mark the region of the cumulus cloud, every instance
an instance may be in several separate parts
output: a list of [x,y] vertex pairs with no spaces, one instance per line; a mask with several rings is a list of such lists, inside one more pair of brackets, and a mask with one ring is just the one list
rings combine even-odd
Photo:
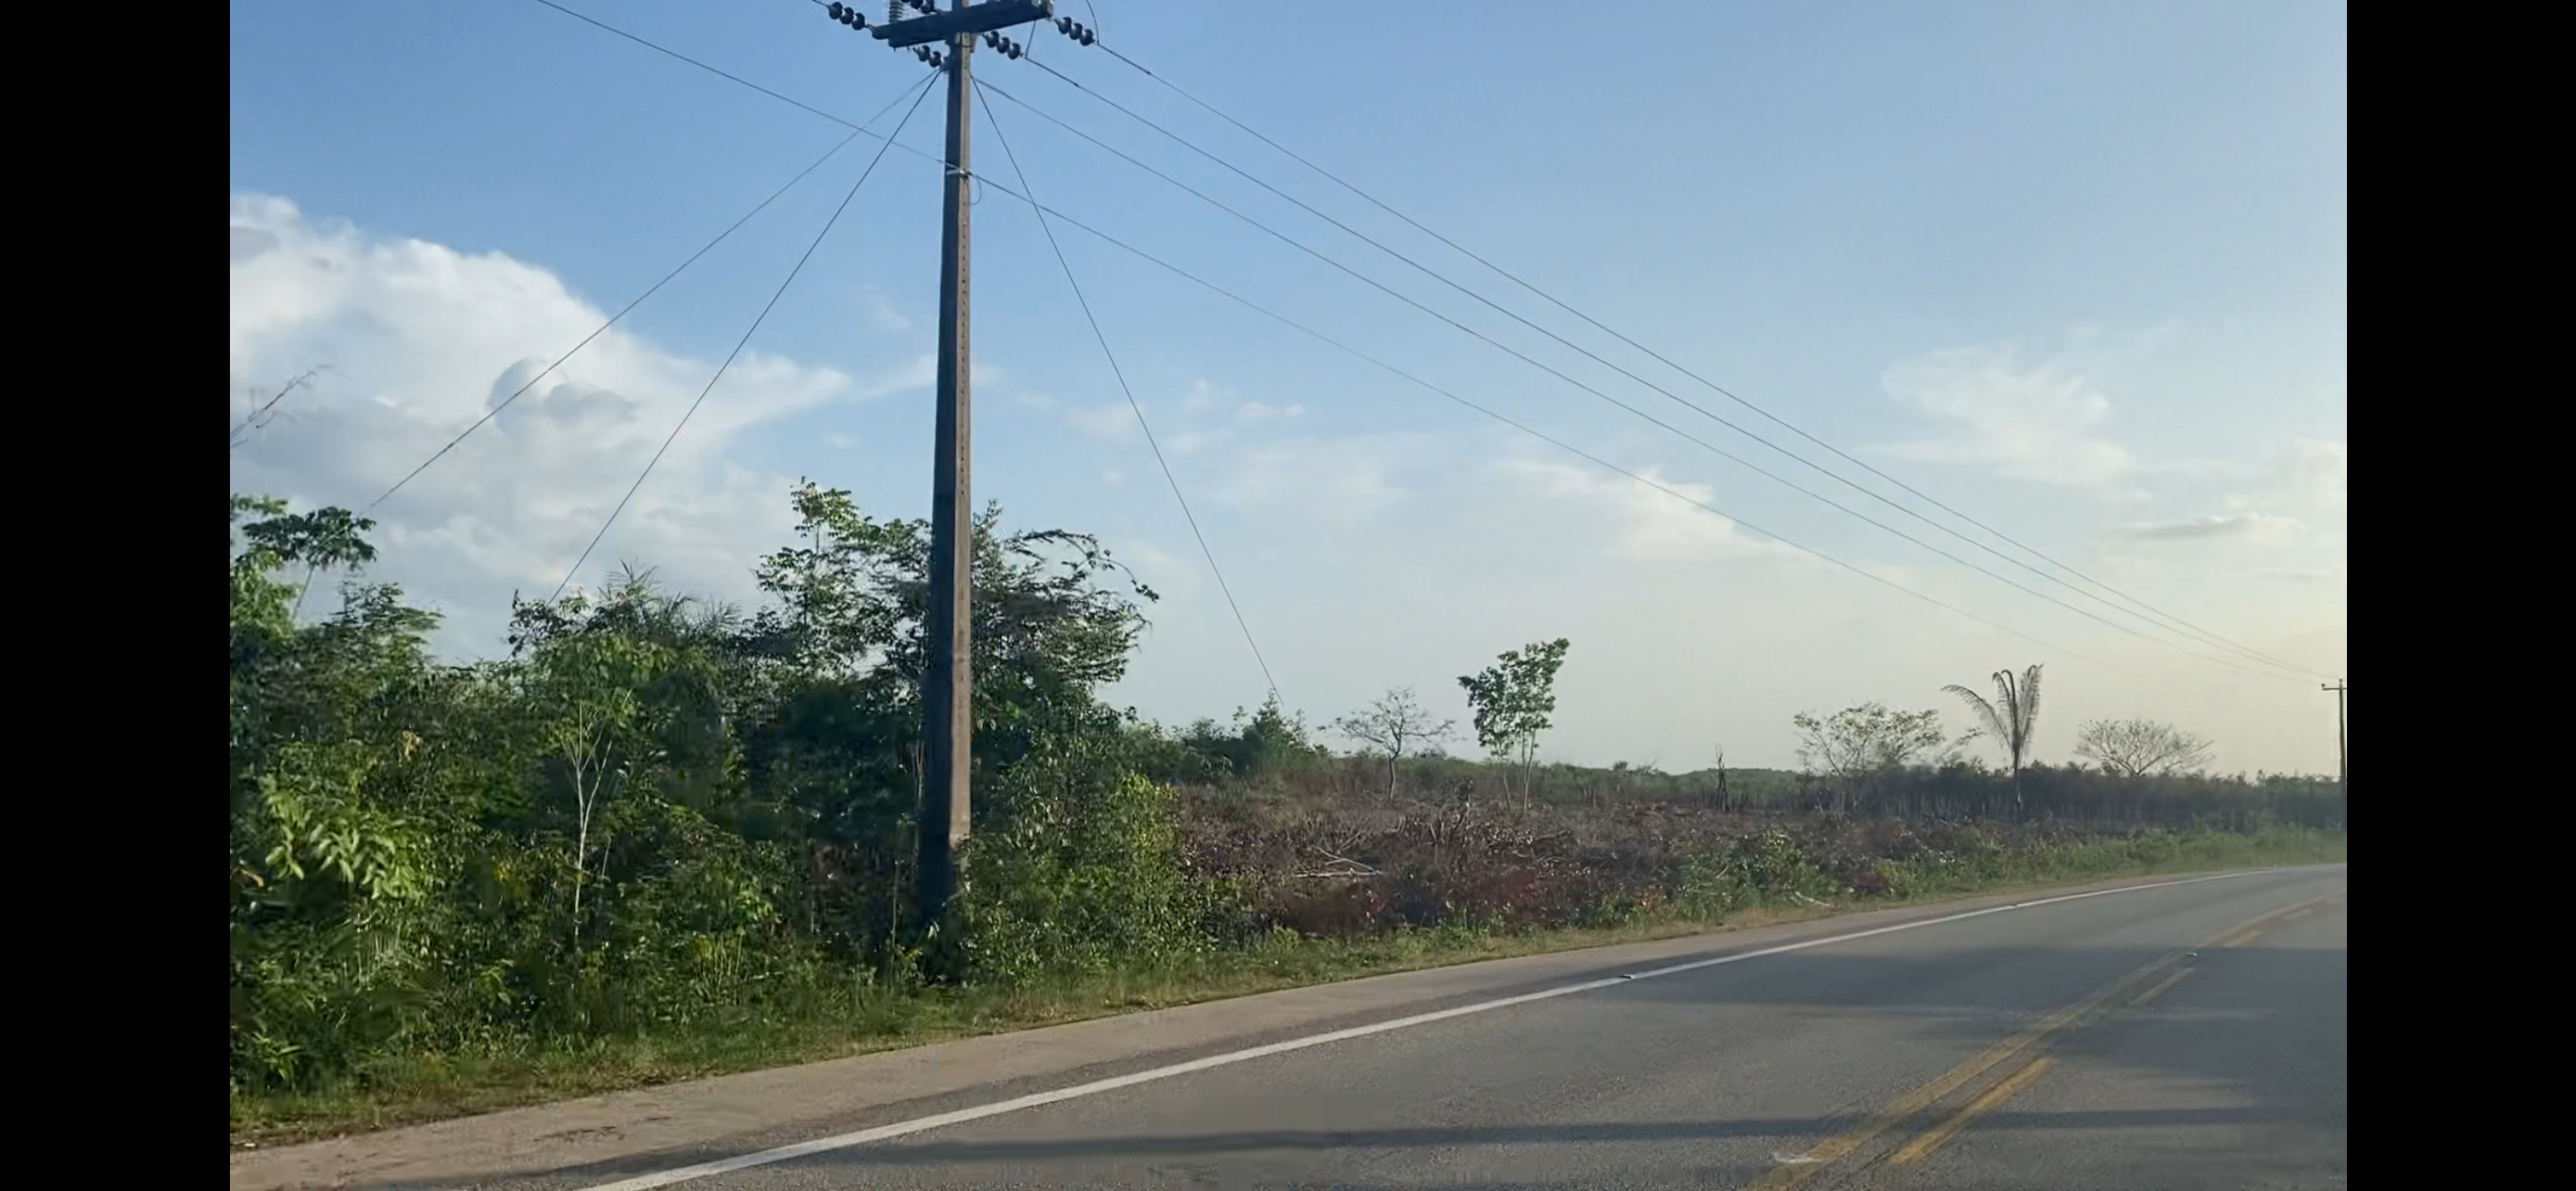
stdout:
[[1200,567],[1195,559],[1186,559],[1143,541],[1133,541],[1120,545],[1116,555],[1128,564],[1138,576],[1167,600],[1187,600],[1198,592],[1200,581]]
[[2340,567],[2315,567],[2311,568],[2274,568],[2256,571],[2257,577],[2276,581],[2303,584],[2328,584],[2341,585],[2346,583],[2346,570]]
[[1732,520],[1700,507],[1715,501],[1715,490],[1707,485],[1667,478],[1651,467],[1640,472],[1650,483],[1563,463],[1520,459],[1502,465],[1529,487],[1552,496],[1573,499],[1608,513],[1616,526],[1611,542],[1614,555],[1640,562],[1739,561],[1782,561],[1807,557],[1801,550],[1747,533]]
[[[573,294],[553,272],[499,253],[469,254],[426,241],[372,235],[344,223],[313,220],[284,198],[242,194],[231,197],[229,368],[232,392],[276,383],[313,362],[327,362],[348,382],[324,389],[291,420],[274,421],[231,454],[233,488],[361,508],[596,329],[607,313]],[[386,555],[380,571],[441,606],[490,617],[512,590],[550,591],[713,373],[717,362],[680,356],[619,328],[599,336],[375,510]],[[863,378],[754,350],[737,359],[593,557],[585,582],[621,558],[649,562],[691,589],[744,595],[753,544],[782,541],[790,520],[782,495],[791,479],[727,465],[725,449],[748,430],[826,404],[926,386],[930,371],[926,355]],[[473,638],[456,644],[480,653],[492,642]]]
[[1227,440],[1230,436],[1223,431],[1209,432],[1189,431],[1172,436],[1165,440],[1166,450],[1174,456],[1196,454]]
[[2300,497],[2317,510],[2342,511],[2346,506],[2348,483],[2347,448],[2344,442],[2300,439],[2294,442],[2292,451],[2294,484]]
[[1120,439],[1133,432],[1136,424],[1134,411],[1124,402],[1114,402],[1097,406],[1081,407],[1067,407],[1064,412],[1065,421],[1076,429],[1089,436],[1105,439]]
[[2305,527],[2296,519],[2255,512],[2209,515],[2177,522],[2117,526],[2107,531],[2109,536],[2125,540],[2145,542],[2225,539],[2244,540],[2271,538],[2297,532]]
[[913,321],[901,312],[899,307],[881,292],[871,287],[864,292],[863,299],[871,323],[879,330],[896,334],[910,333],[914,326]]
[[1246,422],[1258,422],[1276,418],[1295,418],[1301,416],[1304,410],[1302,405],[1292,404],[1284,408],[1274,407],[1260,401],[1246,401],[1237,408],[1237,418]]
[[2134,472],[2138,463],[2125,448],[2101,434],[2112,404],[2092,381],[2060,360],[2028,367],[2009,349],[1971,348],[1939,352],[1896,365],[1883,374],[1882,386],[1891,397],[1944,424],[1938,437],[1880,447],[1882,454],[1928,462],[1986,467],[2015,478],[2062,485],[2088,487],[2104,485]]
[[1228,462],[1229,475],[1217,495],[1231,503],[1293,508],[1302,516],[1371,514],[1406,495],[1394,478],[1398,460],[1420,459],[1429,448],[1418,436],[1357,435],[1332,438],[1290,438],[1239,447]]

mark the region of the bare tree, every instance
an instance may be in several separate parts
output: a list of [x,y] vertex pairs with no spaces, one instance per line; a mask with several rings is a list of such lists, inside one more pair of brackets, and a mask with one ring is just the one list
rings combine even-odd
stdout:
[[1943,689],[1967,702],[1984,730],[2006,749],[2016,807],[2023,805],[2019,776],[2030,754],[2040,699],[2041,666],[2033,663],[2017,679],[2009,669],[1995,672],[1991,677],[1998,697],[1991,703],[1973,689],[1955,683]]
[[2092,720],[2079,726],[2074,754],[2095,762],[2105,771],[2123,777],[2198,772],[2211,762],[2213,743],[2208,739],[2150,719]]
[[250,395],[254,404],[249,415],[231,427],[229,449],[237,448],[247,442],[252,433],[265,427],[277,417],[279,404],[288,396],[301,389],[309,387],[319,373],[330,369],[325,365],[307,369],[288,380],[272,395],[263,402],[259,401],[256,390]]
[[1805,711],[1792,716],[1798,736],[1797,757],[1810,772],[1828,779],[1843,812],[1856,809],[1865,790],[1876,786],[1880,775],[1913,764],[1937,760],[1943,755],[1946,737],[1937,711],[1902,712],[1873,701],[1821,717]]
[[1450,738],[1455,728],[1455,720],[1434,720],[1430,711],[1419,704],[1411,688],[1392,688],[1369,706],[1333,722],[1333,731],[1364,746],[1364,750],[1382,756],[1389,762],[1389,798],[1395,797],[1401,760],[1406,756]]

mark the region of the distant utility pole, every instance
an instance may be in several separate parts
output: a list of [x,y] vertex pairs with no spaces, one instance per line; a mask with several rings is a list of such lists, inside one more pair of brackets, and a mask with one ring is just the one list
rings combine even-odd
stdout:
[[2338,739],[2339,759],[2338,778],[2339,786],[2344,787],[2348,797],[2348,738],[2345,709],[2347,684],[2343,679],[2333,683],[2321,685],[2321,689],[2337,694],[2338,718]]
[[[1022,57],[1023,48],[999,30],[1053,17],[1051,0],[991,0],[976,5],[957,0],[941,11],[932,0],[889,0],[887,21],[874,27],[854,8],[835,2],[826,10],[839,24],[868,31],[891,48],[911,48],[918,59],[947,73],[947,113],[933,474],[932,532],[925,631],[929,650],[922,682],[925,737],[919,841],[918,922],[927,927],[942,920],[958,887],[957,857],[970,832],[973,718],[971,434],[969,312],[971,54],[978,39],[1010,58]],[[1061,20],[1058,29],[1087,43],[1091,32]]]

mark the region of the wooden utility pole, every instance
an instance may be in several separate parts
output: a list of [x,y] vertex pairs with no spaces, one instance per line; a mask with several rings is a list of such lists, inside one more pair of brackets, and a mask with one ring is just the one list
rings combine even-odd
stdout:
[[[892,47],[916,47],[915,54],[947,71],[947,106],[932,513],[932,533],[925,625],[928,649],[922,683],[925,740],[919,839],[918,920],[925,928],[941,922],[958,887],[957,857],[970,832],[973,721],[971,423],[969,334],[971,174],[970,162],[971,54],[979,37],[1016,57],[1018,48],[995,31],[1052,16],[1050,0],[996,0],[972,5],[955,0],[951,8],[876,26],[869,31]],[[944,43],[942,52],[919,48]]]
[[2321,689],[2337,694],[2338,718],[2338,744],[2339,756],[2338,781],[2348,797],[2348,736],[2346,716],[2346,697],[2347,685],[2345,681],[2339,680],[2331,684],[2322,684]]

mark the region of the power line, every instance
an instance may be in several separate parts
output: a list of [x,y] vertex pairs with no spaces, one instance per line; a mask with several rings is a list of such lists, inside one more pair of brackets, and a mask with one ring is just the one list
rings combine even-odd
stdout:
[[2243,666],[2222,657],[2198,653],[2163,637],[2153,636],[2015,581],[1871,517],[1692,434],[1549,365],[1396,290],[1081,131],[996,86],[988,89],[1001,96],[1261,231],[1410,306],[1474,338],[1706,450],[1806,496],[2005,585],[2122,632],[2174,649],[2196,659],[2279,681],[2281,676]]
[[[2147,603],[2060,561],[2034,547],[2032,547],[1906,483],[1905,482],[1824,441],[1707,378],[1604,324],[1477,253],[1463,246],[1397,210],[1352,184],[1281,144],[1195,96],[1108,45],[1098,46],[1113,57],[1211,114],[1260,141],[1264,144],[1322,176],[1326,179],[1537,296],[1623,343],[1651,357],[1705,387],[1807,441],[1862,469],[1933,506],[2041,560],[2042,561],[2076,577],[2085,583],[2118,597],[2136,608],[2143,610],[2146,616],[2141,616],[2142,619],[2156,619],[2164,622],[2166,627],[2187,630],[2189,634],[2214,645],[2217,644],[2240,654],[2264,663],[2311,675],[2322,675],[2321,672],[2296,664],[2250,648],[2153,607]],[[1800,457],[1800,461],[1932,525],[2017,565],[2036,571],[2020,560],[2009,558],[1980,542],[1967,538],[1959,532],[1924,517],[1919,512],[1896,504],[1884,497]],[[1231,170],[1236,168],[1131,112],[1126,113]],[[1797,459],[1799,457],[1746,431],[1691,402],[1684,402],[1700,412]],[[1084,87],[1080,83],[1040,63],[1034,63],[1051,73],[1123,112],[1127,112],[1125,108]],[[1234,171],[1340,227],[1343,225],[1320,212],[1314,212],[1314,209],[1255,179],[1238,169]],[[1532,325],[1534,329],[1539,329],[1552,338],[1557,338],[1559,342],[1568,342],[1529,323],[1523,318],[1524,325]],[[1409,264],[1415,263],[1394,252],[1392,249],[1385,249],[1383,245],[1377,245],[1381,249],[1398,256]],[[2054,576],[2046,576],[2052,580],[2063,584],[2065,581]],[[2131,615],[2140,615],[2139,612],[2128,612]],[[2100,596],[2090,596],[2098,601]],[[1416,263],[1415,268],[1423,268]],[[1681,398],[1673,397],[1680,402]],[[1575,350],[1582,351],[1579,346]],[[1352,231],[1355,236],[1360,234]],[[1346,226],[1345,231],[1351,231]],[[1373,245],[1377,242],[1370,240]],[[1422,271],[1430,273],[1428,269]]]
[[697,59],[668,48],[569,8],[552,0],[534,0],[540,4],[627,40],[688,63],[769,96],[846,126],[857,127],[845,119]]
[[[510,394],[369,503],[364,512],[371,512],[504,410],[584,348],[701,259],[796,185],[839,153],[865,129],[851,124],[854,130],[709,241]],[[869,120],[872,124],[904,99],[901,91]]]
[[[1231,164],[1155,122],[1082,85],[1081,83],[1040,62],[1032,60],[1033,64],[1171,140],[1204,157],[1254,184],[1310,213],[1359,240],[1451,288],[1602,365],[1772,450],[1890,507],[2046,581],[2066,587],[2075,594],[2102,604],[2121,614],[2145,620],[2151,625],[2168,631],[2178,631],[2186,638],[2225,652],[2234,653],[2258,663],[2298,671],[2299,668],[2241,648],[2213,640],[2187,628],[2178,630],[2171,625],[2164,624],[2129,609],[2120,607],[2093,593],[2066,581],[1926,517],[1914,510],[1875,491],[1863,486],[1633,372],[1494,302],[1471,289]],[[1156,177],[1258,227],[1262,225],[1189,186],[998,88],[993,89],[1032,111],[1037,111],[1041,117],[1102,149],[1120,157]],[[1789,481],[1725,451],[1716,452],[1794,490],[1931,550],[1953,561],[1970,567],[2006,583],[1994,574],[1891,528],[1885,524],[1866,517],[1839,503]],[[1500,347],[1496,342],[1480,334],[1476,336],[1495,346]],[[1681,432],[1659,421],[1656,424],[1680,434]],[[1695,438],[1690,439],[1711,450],[1717,450]],[[1464,327],[1453,320],[1443,319],[1465,331]],[[2011,584],[2024,591],[2032,590],[2018,584]],[[1342,271],[1359,275],[1345,266]],[[1410,303],[1429,312],[1420,303]],[[1574,383],[1562,373],[1555,374]],[[2137,630],[2116,626],[2133,633]],[[1317,254],[1318,258],[1339,265]],[[1392,294],[1385,286],[1377,287]],[[1582,385],[1597,395],[1598,391]],[[1638,412],[1622,403],[1622,407]],[[2062,601],[2054,601],[2071,608],[2072,605],[2064,605]],[[1533,363],[1527,356],[1520,357]],[[2101,620],[2098,616],[2092,618]]]
[[[1409,381],[1419,384],[1450,400],[1669,495],[1869,579],[1979,623],[2071,657],[2137,673],[2143,673],[2036,638],[1897,583],[1859,567],[1731,517],[1724,512],[1648,478],[1626,470],[1439,387],[1340,343],[1328,336],[1253,303],[1074,218],[999,183],[976,176],[976,180],[1028,204],[1038,210],[1262,314]],[[704,69],[859,132],[883,140],[889,148],[899,148],[931,162],[943,164],[937,157],[894,141],[839,116],[794,99],[634,35],[583,16],[586,21],[680,61]],[[538,0],[559,9],[548,0]]]
[[[1113,56],[1175,91],[1175,93],[1180,94],[1189,99],[1193,102],[1235,125],[1236,126],[1251,135],[1290,157],[1306,165],[1313,170],[1324,175],[1347,189],[1351,189],[1355,194],[1358,194],[1365,199],[1397,216],[1399,219],[1403,219],[1406,222],[1427,234],[1432,235],[1444,243],[1509,278],[1525,288],[1531,289],[1534,293],[1539,293],[1541,297],[1546,298],[1553,303],[1568,310],[1569,313],[1574,313],[1578,317],[1584,318],[1587,322],[1593,323],[1596,326],[1605,331],[1638,348],[1639,350],[1646,351],[1649,354],[1740,404],[1745,405],[1747,408],[1755,410],[1755,412],[1760,413],[1765,417],[1817,443],[1817,445],[1825,446],[1828,450],[1833,450],[1838,455],[1842,455],[1843,453],[1831,446],[1813,438],[1809,435],[1765,411],[1707,380],[1651,351],[1641,345],[1635,344],[1633,340],[1628,340],[1625,336],[1619,336],[1616,332],[1609,329],[1606,326],[1602,326],[1590,318],[1582,314],[1574,309],[1546,294],[1528,283],[1510,274],[1507,271],[1502,270],[1499,266],[1493,265],[1492,263],[1445,238],[1373,198],[1355,187],[1352,187],[1350,184],[1339,179],[1338,177],[1335,177],[1320,167],[1239,122],[1232,119],[1216,109],[1204,103],[1204,101],[1198,100],[1178,87],[1160,78],[1148,69],[1146,68],[1109,47],[1102,47],[1102,48],[1107,49]],[[636,42],[638,44],[683,62],[714,73],[716,75],[738,83],[794,106],[800,109],[851,128],[855,131],[865,133],[866,135],[876,136],[873,132],[869,132],[863,127],[850,122],[846,119],[802,101],[798,100],[690,56],[635,35],[562,7],[560,4],[553,3],[553,0],[538,0],[538,2],[565,12],[567,15],[575,16],[577,18],[628,40]],[[1343,271],[1352,273],[1354,277],[1357,277],[1371,285],[1392,295],[1398,297],[1400,300],[1406,301],[1409,304],[1415,305],[1417,308],[1423,309],[1427,313],[1432,313],[1460,329],[1467,332],[1489,343],[1494,343],[1494,345],[1555,375],[1558,375],[1560,378],[1567,379],[1569,383],[1574,383],[1588,391],[1596,394],[1606,400],[1611,400],[1613,403],[1621,406],[1621,408],[1628,410],[1633,413],[1686,438],[1690,438],[1693,441],[1716,452],[1717,449],[1708,445],[1700,440],[1696,439],[1695,437],[1686,434],[1661,422],[1659,420],[1651,418],[1649,415],[1644,415],[1642,412],[1606,396],[1585,385],[1574,381],[1570,378],[1564,377],[1562,373],[1557,373],[1556,371],[1492,340],[1468,328],[1464,327],[1463,325],[1455,323],[1455,321],[1438,314],[1435,311],[1431,311],[1417,302],[1414,302],[1413,300],[1405,297],[1389,289],[1380,284],[1356,273],[1341,265],[1338,262],[1334,262],[1318,253],[1315,253],[1313,249],[1305,248],[1305,246],[1298,244],[1296,242],[1283,236],[1280,237],[1303,251],[1308,252],[1309,254],[1316,255],[1318,258],[1326,261],[1327,263],[1334,264],[1336,268],[1342,269]],[[2130,633],[2141,638],[2158,642],[2160,644],[2167,646],[2168,648],[2174,648],[2188,656],[2193,656],[2193,657],[2201,658],[2203,660],[2218,662],[2219,664],[2230,666],[2230,668],[2239,669],[2239,670],[2245,670],[2245,668],[2231,664],[2220,659],[2190,652],[2192,652],[2162,638],[2156,638],[2156,637],[2148,637],[2145,634],[2139,633],[2134,629],[2127,626],[2117,624],[2115,622],[2109,622],[2109,621],[2103,621],[2102,618],[2078,608],[2074,608],[2072,605],[2065,604],[2063,601],[2055,600],[2053,597],[2047,597],[2043,595],[2040,598],[2049,599],[2050,602],[2058,604],[2059,606],[2068,608],[2079,613],[2079,614],[2087,616],[2090,619],[2101,621],[2102,623],[2111,624],[2113,627],[2120,628],[2122,631]],[[1997,531],[1959,513],[1956,510],[1952,510],[1938,502],[1937,500],[1918,492],[1915,494],[1934,504],[1937,507],[1943,508],[1944,510],[1961,517],[1963,520],[1968,520],[1971,524],[1977,525],[1981,529],[1985,529],[1987,532],[1995,534],[1998,538],[2001,538],[2007,542],[2010,542],[2011,544],[2014,544],[2051,563],[2052,565],[2060,566],[2062,569],[2066,569],[2070,573],[2076,574],[2079,578],[2086,578],[2086,581],[2118,594],[2116,589],[2112,589],[2096,580],[2092,580],[2089,577],[2084,576],[2070,567],[2065,567],[2062,563],[2056,563],[2055,560],[2049,558],[2041,553],[2000,533],[2000,531]],[[2265,663],[2294,671],[2298,671],[2303,673],[2316,673],[2287,662],[2273,659],[2256,651],[2251,651],[2214,634],[2209,634],[2208,637],[2203,639],[2205,644],[2207,641],[2213,640],[2224,644],[2224,646],[2233,648],[2236,652],[2264,661]],[[1156,173],[1158,176],[1164,177],[1167,181],[1171,181],[1174,185],[1181,186],[1185,190],[1191,190],[1192,193],[1198,194],[1198,192],[1188,187],[1185,184],[1181,184],[1158,171],[1154,171],[1149,166],[1144,166],[1141,162],[1135,162],[1133,158],[1105,145],[1100,146],[1139,166],[1141,168],[1147,169],[1148,172]],[[1937,548],[1929,547],[1927,544],[1925,548],[1934,549],[1936,553],[1941,553],[1944,557],[1951,558],[1953,561],[1961,561],[1962,565],[1968,565],[1981,572],[1995,578],[2025,592],[2030,592],[2030,589],[2021,587],[2019,584],[2011,583],[2009,580],[2002,580],[1999,576],[1994,576],[1992,572],[1984,570],[1984,568],[1974,567],[1973,564],[1966,564],[1962,560],[1957,560],[1955,556],[1948,555],[1947,552],[1938,551]],[[1901,488],[1905,488],[1909,492],[1916,491],[1898,480],[1895,480],[1893,477],[1887,477],[1876,469],[1869,466],[1867,464],[1856,459],[1851,461],[1883,477],[1882,478],[1887,478],[1891,483],[1896,483]],[[938,161],[939,159],[921,151],[908,146],[901,146],[901,145],[894,145],[890,139],[888,140],[888,143],[898,148],[903,148],[905,151],[929,161]],[[1231,208],[1227,208],[1221,203],[1217,203],[1201,193],[1200,197],[1205,200],[1237,215],[1237,217],[1253,223],[1256,227],[1262,227],[1265,232],[1271,230],[1242,215],[1240,213],[1232,212]],[[1031,201],[1033,206],[1038,206],[1040,210],[1056,214],[1058,218],[1065,218],[1060,212],[1054,212],[1051,208],[1046,208],[1036,203],[1033,200],[1029,200],[1026,196],[1020,196],[1020,195],[1014,195],[1014,197],[1020,197],[1023,201]],[[2155,611],[2142,601],[2138,601],[2134,597],[2127,597],[2125,595],[2121,598],[2129,600],[2130,603],[2137,604],[2139,607],[2148,608],[2149,611]],[[1741,460],[1740,458],[1724,453],[1724,452],[1719,453],[1748,467],[1752,467],[1752,465]],[[1827,474],[1846,484],[1850,484],[1850,481],[1837,474],[1827,471]],[[1946,532],[1958,537],[1955,530],[1949,530],[1947,527],[1939,526],[1937,523],[1932,523],[1936,528],[1942,528]],[[1038,114],[1054,122],[1058,123],[1059,126],[1063,126],[1061,121],[1056,121],[1044,112],[1039,112]],[[1085,139],[1092,139],[1087,134],[1080,133],[1079,130],[1074,130],[1067,126],[1068,131],[1074,131],[1076,135],[1084,136]],[[1875,493],[1868,493],[1868,490],[1862,489],[1865,493],[1868,493],[1869,495],[1872,495],[1875,498],[1884,501],[1886,498]],[[1909,513],[1909,515],[1917,517],[1918,519],[1922,519],[1920,514],[1908,509],[1901,510]],[[2182,622],[2179,618],[2169,618],[2188,627],[2188,622]],[[1974,543],[1973,544],[1979,545],[1981,549],[1987,549],[1991,553],[1991,548],[1983,546],[1982,543]],[[1779,478],[1771,475],[1766,471],[1762,473],[1778,481]],[[1095,235],[1102,234],[1086,226],[1085,230],[1094,232]],[[2027,569],[2027,564],[2022,564],[2018,560],[2010,560],[2015,561],[2016,565],[2024,566]],[[1716,417],[1703,409],[1700,411],[1708,416]],[[1013,97],[1002,91],[1006,98],[1014,98],[1014,101],[1019,102]],[[1908,540],[1921,544],[1917,539],[1912,539],[1910,536],[1908,536]],[[1882,529],[1889,529],[1889,532],[1899,532],[1880,525]],[[2249,673],[2260,673],[2255,671],[2246,670]],[[1810,467],[1815,467],[1813,463],[1808,463]],[[1279,233],[1276,233],[1275,231],[1270,233],[1279,236]],[[1775,450],[1782,450],[1776,446],[1773,447]],[[2272,675],[2265,675],[2267,677],[2277,677]],[[1022,103],[1022,106],[1027,107],[1029,105]],[[1683,400],[1675,396],[1675,400]],[[1798,457],[1792,454],[1793,459]],[[1845,458],[1850,458],[1848,455],[1844,455]],[[1801,459],[1801,462],[1807,462],[1806,460]],[[1030,110],[1036,111],[1037,109],[1031,108]],[[1807,493],[1813,497],[1815,494]],[[1692,404],[1685,401],[1684,404]],[[1693,408],[1697,409],[1696,405],[1693,405]],[[1765,445],[1773,445],[1766,442]],[[1817,499],[1824,499],[1825,498],[1817,497]],[[1672,396],[1671,394],[1667,393],[1667,396]],[[1757,471],[1760,471],[1761,469],[1755,468]],[[2131,615],[2136,615],[2136,613],[2130,613]],[[1874,521],[1873,524],[1880,524]],[[2099,597],[2092,597],[2098,600]],[[2165,614],[2157,613],[2160,616]],[[1818,470],[1824,470],[1822,468],[1818,468]],[[1098,144],[1096,140],[1093,143]],[[1783,453],[1789,453],[1789,452],[1783,451]],[[1902,509],[1902,506],[1896,506]],[[1800,489],[1803,493],[1804,489]],[[2032,594],[2038,594],[2038,593],[2032,593]]]
[[[777,304],[857,194],[893,142],[890,136],[815,237],[735,346],[650,459],[555,590],[553,598],[559,598],[572,580],[691,418]],[[936,76],[926,77],[919,85],[919,90],[896,129],[897,136],[927,95]]]
[[978,100],[983,105],[997,140],[1027,195],[1048,242],[1086,318],[1154,456],[1202,552],[1274,698],[1278,695],[1278,687],[1242,612],[1187,501],[1112,350],[1099,323],[1080,286],[1042,208],[1034,202],[1034,191],[982,93],[983,82],[977,81]]
[[1983,617],[1731,515],[1699,499],[1563,441],[1368,354],[1315,329],[1261,305],[1003,185],[987,180],[991,188],[1027,203],[1038,210],[1231,301],[1488,418],[1789,547],[1960,616],[2069,657],[2126,670],[2130,668],[2069,649]]

